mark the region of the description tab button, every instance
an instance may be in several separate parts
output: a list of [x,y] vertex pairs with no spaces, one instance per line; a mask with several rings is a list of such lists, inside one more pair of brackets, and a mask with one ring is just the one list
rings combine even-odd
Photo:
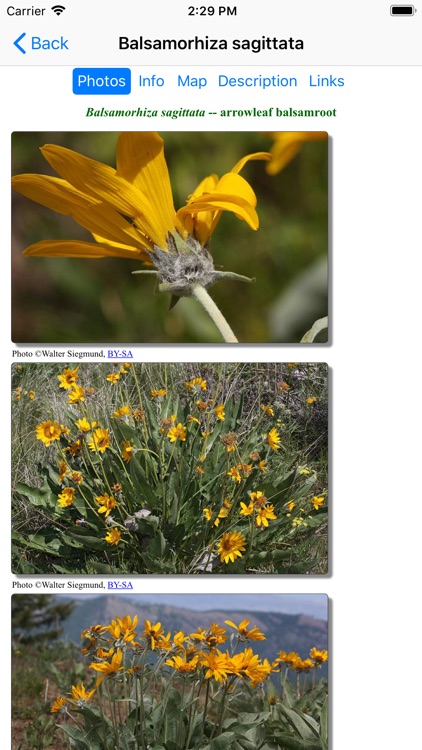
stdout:
[[126,95],[131,93],[131,70],[128,68],[75,68],[73,71],[73,93],[79,95]]

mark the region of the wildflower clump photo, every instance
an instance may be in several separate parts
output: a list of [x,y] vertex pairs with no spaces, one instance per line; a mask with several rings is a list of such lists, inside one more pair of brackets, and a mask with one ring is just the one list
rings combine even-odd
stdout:
[[[169,595],[155,597],[163,603],[155,605],[143,594],[131,598],[82,596],[78,600],[40,594],[12,596],[13,681],[12,686],[13,737],[12,750],[73,748],[77,750],[231,750],[328,750],[328,643],[327,602],[325,596],[256,596],[253,611],[241,609],[246,596],[231,595],[231,606],[225,606],[218,595],[203,595],[193,609],[180,606],[168,605]],[[320,619],[312,615],[284,613],[302,606],[323,612]],[[56,632],[51,629],[51,615],[56,616]],[[38,613],[38,628],[32,613]],[[33,723],[27,720],[33,712]]]
[[12,232],[13,281],[12,300],[12,339],[17,342],[153,342],[166,343],[213,342],[322,342],[327,340],[328,179],[328,137],[326,132],[240,133],[125,133],[14,133],[12,137],[13,201]]
[[328,401],[327,370],[326,364],[227,364],[66,364],[21,364],[12,368],[13,566],[14,573],[137,574],[327,573]]

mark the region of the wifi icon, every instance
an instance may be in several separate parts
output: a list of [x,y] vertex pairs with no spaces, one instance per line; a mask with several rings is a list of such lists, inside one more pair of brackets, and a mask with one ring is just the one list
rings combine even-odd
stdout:
[[56,5],[51,8],[51,10],[56,13],[55,14],[59,16],[60,14],[64,12],[66,8],[64,6],[60,5]]

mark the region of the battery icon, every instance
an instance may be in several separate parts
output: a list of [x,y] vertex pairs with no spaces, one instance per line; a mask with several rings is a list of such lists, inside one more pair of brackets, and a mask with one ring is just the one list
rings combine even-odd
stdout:
[[393,16],[413,16],[415,12],[415,9],[413,5],[391,5],[390,8],[390,14]]

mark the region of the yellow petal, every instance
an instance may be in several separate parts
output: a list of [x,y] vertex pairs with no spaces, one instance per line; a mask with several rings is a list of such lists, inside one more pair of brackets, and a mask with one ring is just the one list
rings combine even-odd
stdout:
[[267,133],[276,140],[271,150],[271,160],[266,169],[267,173],[274,175],[283,169],[296,155],[305,141],[324,140],[328,139],[328,134],[323,131],[289,131],[287,132],[281,132]]
[[124,257],[139,261],[147,258],[146,254],[141,250],[127,246],[115,243],[111,244],[100,244],[77,241],[51,241],[42,241],[30,246],[24,251],[24,255],[29,256],[67,257],[80,258]]
[[256,196],[253,190],[247,181],[239,175],[233,172],[229,172],[221,177],[215,188],[215,192],[218,193],[232,194],[233,196],[241,198],[248,202],[254,209],[257,204]]
[[[182,225],[183,229],[193,236],[197,238],[201,245],[205,245],[212,233],[213,229],[213,224],[216,212],[203,211],[196,214],[195,216],[187,214],[182,217]],[[215,188],[218,182],[218,176],[213,174],[203,179],[189,197],[189,201],[201,196],[205,193],[211,193]],[[181,218],[178,211],[177,219],[179,222]]]
[[97,202],[91,197],[82,193],[64,180],[53,177],[29,174],[16,176],[12,181],[14,189],[31,199],[62,214],[71,216],[79,224],[90,232],[99,234],[109,240],[120,244],[131,245],[140,249],[147,247],[152,250],[153,246],[151,241],[145,238],[109,205]]
[[149,217],[154,217],[154,210],[150,200],[124,179],[118,176],[114,169],[106,165],[86,157],[78,153],[63,147],[52,145],[46,145],[41,150],[50,165],[66,180],[78,190],[91,196],[98,201],[107,203],[115,210],[129,217],[133,217],[143,234],[150,238],[158,245],[165,246],[165,235],[158,231],[158,227]]
[[[123,178],[148,198],[154,211],[154,221],[160,234],[165,237],[168,233],[174,230],[175,213],[169,174],[164,155],[164,144],[162,138],[156,133],[122,133],[119,137],[117,144],[116,155],[117,175]],[[148,218],[152,220],[152,215]]]
[[271,154],[267,152],[255,152],[257,153],[250,154],[244,157],[238,161],[231,171],[235,173],[239,173],[247,162],[255,160],[260,160],[269,161],[271,158]]

